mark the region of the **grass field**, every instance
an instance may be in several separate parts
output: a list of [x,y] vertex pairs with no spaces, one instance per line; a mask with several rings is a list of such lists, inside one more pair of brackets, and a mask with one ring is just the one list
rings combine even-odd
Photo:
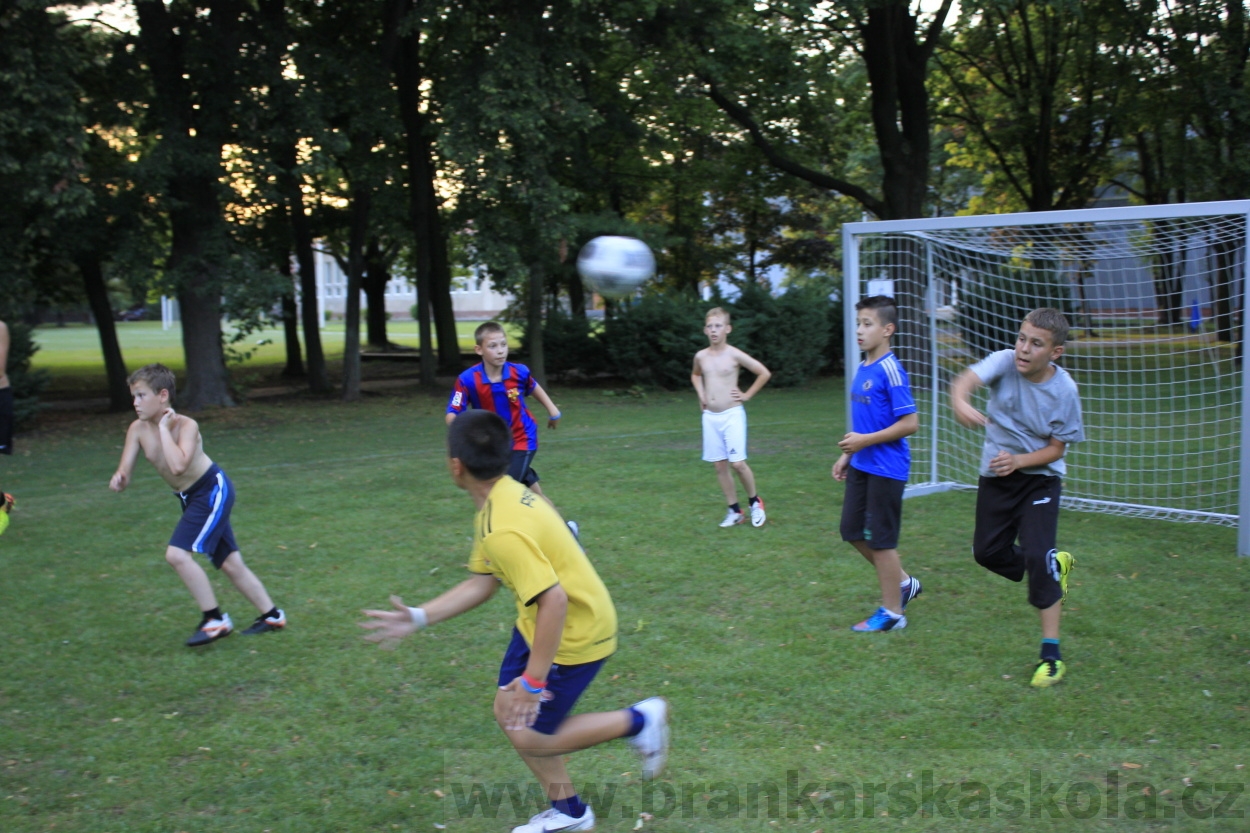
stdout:
[[[974,496],[960,492],[908,501],[904,513],[903,562],[926,584],[903,632],[862,636],[847,629],[876,606],[874,574],[836,535],[842,487],[829,478],[832,437],[841,431],[841,380],[827,380],[803,390],[768,390],[751,404],[752,460],[771,518],[764,528],[717,529],[724,508],[710,466],[699,461],[699,423],[692,395],[604,396],[602,390],[554,390],[566,415],[558,432],[545,432],[536,464],[549,495],[581,525],[583,542],[613,594],[621,622],[621,650],[581,701],[583,710],[615,708],[659,692],[674,704],[674,748],[665,777],[643,786],[630,748],[619,742],[575,755],[569,768],[608,831],[872,830],[1246,830],[1250,638],[1244,612],[1250,562],[1236,558],[1234,529],[1063,513],[1060,541],[1079,558],[1064,619],[1065,683],[1047,691],[1028,686],[1039,630],[1023,590],[978,568],[968,555]],[[239,495],[234,521],[244,555],[290,618],[286,633],[227,639],[195,653],[181,645],[196,623],[195,606],[162,555],[178,506],[149,467],[120,497],[107,490],[127,424],[126,416],[52,414],[0,464],[0,487],[19,495],[11,529],[1,538],[0,630],[6,639],[0,689],[0,830],[102,833],[508,830],[534,812],[529,776],[490,719],[494,677],[513,614],[504,597],[385,652],[360,640],[359,610],[398,592],[412,605],[459,580],[467,554],[473,505],[445,474],[441,391],[374,394],[358,405],[277,398],[201,416],[207,451],[234,477]],[[240,624],[255,615],[216,575],[222,605]]]
[[[44,325],[35,330],[34,337],[41,350],[33,357],[33,367],[48,371],[52,379],[47,394],[53,398],[107,395],[102,371],[103,361],[98,332],[94,326],[77,324],[63,327]],[[163,330],[159,321],[118,322],[116,326],[124,360],[130,370],[160,361],[180,373],[185,367],[180,327]],[[231,348],[239,357],[230,363],[236,380],[245,385],[266,380],[280,372],[285,362],[284,332],[280,327],[255,332]],[[324,351],[329,362],[341,360],[344,341],[343,321],[333,321],[320,331]],[[420,345],[416,321],[398,321],[388,324],[388,337],[393,343],[416,349]],[[462,351],[471,352],[474,344],[473,332],[480,321],[457,321],[457,330]],[[519,345],[520,331],[508,324],[510,334]],[[226,327],[227,339],[233,333]]]

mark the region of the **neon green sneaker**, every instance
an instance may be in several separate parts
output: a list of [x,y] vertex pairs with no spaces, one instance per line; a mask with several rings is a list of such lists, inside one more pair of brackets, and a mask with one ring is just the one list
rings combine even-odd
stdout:
[[1076,562],[1074,557],[1069,552],[1056,552],[1055,559],[1059,569],[1059,580],[1062,592],[1061,603],[1066,602],[1068,591],[1068,578],[1070,573]]
[[12,495],[5,493],[0,493],[0,534],[3,534],[10,524],[10,512],[15,504],[15,500]]
[[1065,672],[1065,666],[1062,660],[1048,660],[1044,659],[1039,661],[1032,678],[1031,685],[1035,687],[1047,687],[1055,685],[1063,679]]

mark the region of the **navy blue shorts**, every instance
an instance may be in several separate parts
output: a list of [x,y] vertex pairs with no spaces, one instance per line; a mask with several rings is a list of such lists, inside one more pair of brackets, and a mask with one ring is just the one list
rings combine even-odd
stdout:
[[[560,725],[572,710],[577,701],[596,676],[606,659],[575,665],[553,665],[547,677],[547,686],[537,719],[531,728],[540,733],[550,735],[555,734]],[[520,632],[514,627],[512,638],[501,664],[498,681],[498,686],[503,687],[522,675],[528,664],[530,649]]]
[[539,481],[539,474],[529,466],[536,453],[536,449],[533,450],[513,450],[509,467],[507,472],[510,477],[528,487]]
[[235,499],[233,484],[218,465],[214,464],[187,492],[175,492],[183,507],[183,514],[169,542],[170,546],[208,556],[212,564],[219,569],[229,555],[238,550],[230,523],[230,515]]

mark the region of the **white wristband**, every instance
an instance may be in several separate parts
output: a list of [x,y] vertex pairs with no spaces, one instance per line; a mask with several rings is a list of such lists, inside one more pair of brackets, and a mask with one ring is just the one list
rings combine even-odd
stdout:
[[412,621],[416,626],[418,630],[423,629],[427,626],[428,622],[427,616],[424,610],[418,607],[408,607]]

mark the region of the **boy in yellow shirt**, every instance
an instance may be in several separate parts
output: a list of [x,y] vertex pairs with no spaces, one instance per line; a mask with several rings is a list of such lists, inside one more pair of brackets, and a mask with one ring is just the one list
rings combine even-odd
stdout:
[[514,829],[514,833],[594,830],[595,816],[574,789],[561,756],[617,738],[627,738],[642,758],[643,778],[654,778],[664,768],[668,747],[668,703],[657,696],[617,711],[568,716],[579,698],[616,647],[616,613],[608,591],[572,533],[552,505],[506,474],[511,456],[511,433],[502,419],[492,412],[475,408],[456,416],[448,428],[449,466],[453,482],[471,496],[478,510],[474,526],[474,543],[468,567],[472,577],[417,608],[406,607],[398,596],[391,596],[392,610],[368,610],[361,626],[374,632],[365,638],[386,647],[426,626],[450,619],[487,601],[502,583],[514,596],[517,610],[514,632],[500,668],[493,715],[519,755],[539,780],[553,807]]

